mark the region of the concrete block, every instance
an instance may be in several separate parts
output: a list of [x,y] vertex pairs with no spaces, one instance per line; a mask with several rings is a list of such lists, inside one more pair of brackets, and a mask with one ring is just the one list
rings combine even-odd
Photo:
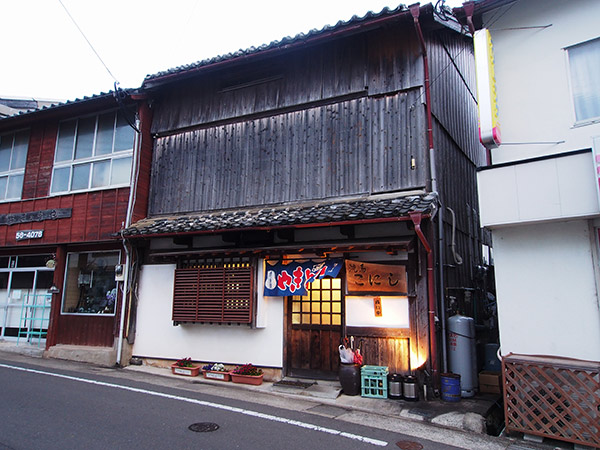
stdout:
[[64,345],[61,344],[51,347],[44,353],[44,357],[90,363],[111,368],[116,362],[116,349],[112,347],[96,347],[69,345]]

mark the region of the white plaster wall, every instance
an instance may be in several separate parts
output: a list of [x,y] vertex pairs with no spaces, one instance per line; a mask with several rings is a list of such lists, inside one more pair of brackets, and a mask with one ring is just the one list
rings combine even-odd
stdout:
[[282,367],[283,349],[283,299],[274,297],[260,298],[261,322],[268,325],[263,328],[252,329],[247,326],[225,325],[190,324],[173,326],[171,318],[172,301],[173,295],[174,265],[144,265],[141,270],[139,286],[139,300],[137,312],[137,330],[133,352],[134,356],[170,359],[177,359],[190,356],[193,360],[234,364],[252,363],[259,366]]
[[511,224],[597,216],[600,212],[600,203],[598,197],[597,181],[592,151],[585,153],[499,167],[478,172],[478,191],[480,202],[481,226],[492,227]]
[[[534,144],[504,145],[492,150],[492,160],[494,164],[544,155],[591,147],[591,136],[600,135],[600,123],[576,126],[569,83],[568,67],[565,48],[600,36],[600,0],[525,0],[492,12],[484,16],[484,27],[490,28],[494,49],[496,82],[500,123],[503,143],[521,143],[566,141],[561,144],[538,145]],[[521,27],[542,26],[552,25],[546,28],[514,29]]]
[[397,328],[409,328],[409,306],[408,297],[396,296],[381,296],[382,316],[377,318],[374,313],[374,296],[345,296],[345,317],[347,326],[368,327]]
[[587,360],[600,361],[600,313],[596,288],[592,245],[596,245],[586,220],[573,221],[494,229],[493,237],[498,304],[498,315],[500,330],[501,351],[504,356],[509,353],[553,355]]

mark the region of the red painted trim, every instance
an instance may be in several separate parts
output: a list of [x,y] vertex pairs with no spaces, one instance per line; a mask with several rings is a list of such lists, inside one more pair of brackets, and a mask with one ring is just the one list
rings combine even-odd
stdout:
[[434,276],[434,263],[432,250],[424,234],[421,229],[421,225],[422,215],[419,213],[409,213],[410,217],[414,224],[415,230],[421,242],[427,253],[427,273],[428,295],[429,336],[430,342],[430,360],[432,371],[432,375],[436,384],[439,377],[438,373],[437,352],[437,341],[435,323],[435,305]]
[[46,343],[46,350],[57,344],[57,332],[60,312],[66,261],[66,246],[60,245],[55,249],[56,257],[56,263],[53,280],[54,285],[59,288],[60,292],[52,295],[51,308]]

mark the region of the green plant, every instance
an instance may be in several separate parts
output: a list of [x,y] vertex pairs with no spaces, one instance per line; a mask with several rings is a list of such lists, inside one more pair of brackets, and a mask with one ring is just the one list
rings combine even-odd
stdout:
[[193,365],[193,363],[190,357],[186,357],[188,358],[183,358],[176,361],[175,364],[178,367],[192,367]]
[[258,376],[263,374],[263,370],[254,366],[250,363],[241,366],[237,366],[233,371],[234,374],[241,375]]

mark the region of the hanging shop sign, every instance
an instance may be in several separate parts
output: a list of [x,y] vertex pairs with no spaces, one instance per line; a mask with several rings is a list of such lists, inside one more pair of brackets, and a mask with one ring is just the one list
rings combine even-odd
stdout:
[[375,297],[373,298],[374,306],[374,313],[375,317],[382,317],[382,306],[381,297]]
[[407,286],[406,267],[402,265],[389,265],[368,263],[346,260],[345,264],[346,268],[347,282],[347,287],[348,293],[384,293],[407,294]]
[[265,273],[265,281],[264,296],[270,296],[307,295],[307,285],[314,280],[322,278],[326,276],[333,277],[337,276],[343,264],[343,260],[339,259],[328,259],[323,261],[316,261],[310,260],[302,262],[293,261],[289,262],[280,261],[275,263],[267,262]]

